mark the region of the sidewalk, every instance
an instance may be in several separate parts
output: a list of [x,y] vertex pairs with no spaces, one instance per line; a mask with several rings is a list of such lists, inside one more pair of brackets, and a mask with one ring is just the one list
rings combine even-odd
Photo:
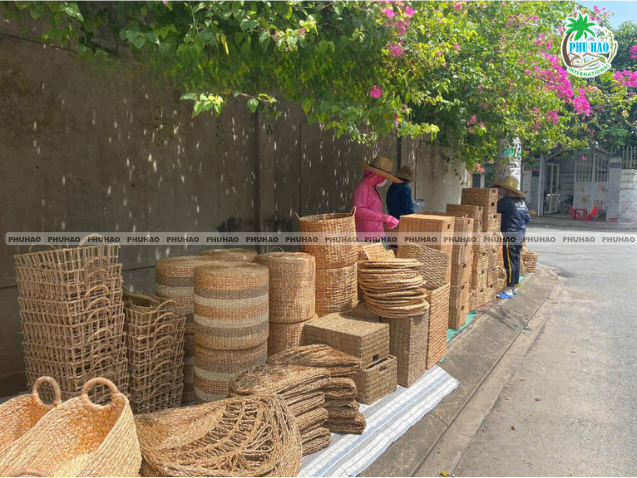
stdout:
[[435,446],[505,354],[539,308],[547,298],[555,283],[555,275],[547,267],[539,266],[537,272],[524,281],[516,298],[512,300],[498,301],[487,311],[479,310],[477,318],[451,342],[446,359],[439,365],[460,382],[460,386],[394,444],[360,476],[414,476]]

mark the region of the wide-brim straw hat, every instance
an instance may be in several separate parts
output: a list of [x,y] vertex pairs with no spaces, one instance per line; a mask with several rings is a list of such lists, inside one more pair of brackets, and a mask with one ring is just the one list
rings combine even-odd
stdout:
[[515,178],[511,176],[506,176],[503,180],[499,181],[494,181],[492,184],[495,186],[501,187],[508,190],[513,192],[522,198],[526,198],[526,194],[518,188],[519,186],[519,181]]
[[385,178],[395,183],[401,183],[403,182],[392,174],[393,166],[393,161],[389,158],[382,156],[378,156],[370,163],[360,162],[359,165],[362,168],[368,170]]
[[410,181],[415,183],[416,179],[411,168],[407,166],[404,166],[400,168],[396,174],[396,177],[402,180]]

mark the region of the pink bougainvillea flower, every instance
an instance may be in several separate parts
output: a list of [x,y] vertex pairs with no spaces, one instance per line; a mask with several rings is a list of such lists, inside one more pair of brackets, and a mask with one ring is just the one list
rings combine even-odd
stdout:
[[466,122],[467,126],[470,126],[476,123],[477,119],[475,115],[473,115],[470,119],[470,120]]
[[392,8],[386,8],[381,11],[385,14],[386,17],[391,18],[395,17],[395,13]]
[[399,117],[397,113],[395,113],[394,116],[394,123],[397,128],[399,125]]
[[587,161],[587,157],[583,156],[581,158],[583,161]]
[[480,122],[479,125],[479,126],[484,128],[485,126],[484,122]]
[[412,7],[408,6],[405,8],[405,12],[404,12],[406,16],[411,17],[415,14],[415,10]]
[[370,90],[369,95],[372,97],[376,99],[380,98],[383,92],[378,86],[375,86]]
[[405,34],[407,29],[407,27],[409,24],[409,19],[403,21],[402,20],[397,22],[396,25],[397,31],[402,38]]
[[405,51],[405,49],[399,44],[389,44],[388,47],[388,52],[391,56],[396,57],[402,56]]
[[298,32],[301,36],[302,35],[306,34],[306,29],[304,28],[302,28],[298,30]]
[[436,55],[439,56],[443,55],[442,54],[440,51],[436,51]]
[[547,49],[551,49],[552,45],[552,44],[550,41],[546,43],[546,47]]
[[622,80],[623,78],[623,76],[621,72],[618,71],[613,74],[613,79],[618,80]]
[[460,46],[459,43],[456,43],[454,47],[456,50],[460,50]]
[[462,8],[462,3],[460,2],[455,2],[453,6],[454,9],[458,11],[460,11]]
[[555,111],[549,110],[547,113],[547,121],[554,124],[558,124],[559,122],[558,112],[556,109]]

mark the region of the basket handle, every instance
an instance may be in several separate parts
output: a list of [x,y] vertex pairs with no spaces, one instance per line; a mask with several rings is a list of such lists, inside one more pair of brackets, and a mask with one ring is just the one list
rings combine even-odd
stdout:
[[[104,307],[109,307],[112,305],[111,300],[107,297],[98,297],[90,302],[88,306],[87,305],[87,310],[91,310],[95,304],[102,302],[106,302],[106,306]],[[92,318],[94,314],[97,310],[92,314],[91,313],[91,318]],[[109,314],[110,316],[110,312],[109,310]]]
[[97,290],[102,289],[107,295],[110,291],[107,286],[103,284],[99,284],[92,287],[85,293],[84,298],[88,298],[91,294]]
[[[171,342],[176,342],[176,339],[172,336],[166,336],[159,339],[155,342],[154,342],[152,347],[157,348],[164,342],[170,343]],[[161,355],[165,352],[160,352],[155,358],[157,359],[161,357]],[[173,350],[169,349],[167,349],[172,355],[173,351]]]
[[297,212],[295,211],[294,213],[297,219],[300,220],[301,218]]
[[7,473],[6,477],[49,477],[53,474],[46,472],[42,471],[34,468],[23,468],[15,471],[11,471]]
[[169,299],[167,300],[166,300],[159,305],[156,310],[159,311],[163,309],[165,307],[170,306],[176,308],[177,306],[176,302],[174,300],[170,299]]
[[350,212],[349,215],[350,213],[350,217],[351,216],[355,215],[356,211],[356,207],[354,206]]
[[[107,332],[107,335],[111,335],[112,337],[112,331],[108,328],[104,327],[106,328],[99,329],[88,338],[87,342],[90,343],[97,337],[99,337],[103,332]],[[94,311],[93,314],[95,313]]]
[[[34,384],[32,388],[32,397],[37,405],[46,409],[50,410],[62,404],[61,395],[61,390],[56,380],[49,376],[44,376],[37,379]],[[42,401],[39,395],[39,386],[46,382],[50,384],[53,389],[54,393],[54,398],[52,404],[47,404]]]
[[57,250],[56,246],[53,245],[47,242],[45,242],[43,243],[31,244],[28,249],[29,253],[32,253],[33,252],[33,248],[37,246],[45,246],[49,247],[53,250]]
[[270,248],[270,252],[285,252],[283,248],[279,246],[274,246]]
[[83,238],[79,243],[78,246],[79,247],[83,246],[88,239],[93,238],[100,238],[102,243],[106,244],[106,241],[103,235],[96,233],[92,233]]
[[[156,338],[158,334],[162,333],[165,330],[172,331],[174,334],[176,331],[175,325],[171,323],[167,323],[160,325],[153,333],[151,337]],[[156,323],[161,317],[171,314],[169,313],[161,316],[156,319]]]
[[[171,364],[174,362],[171,360],[164,360],[158,364],[151,370],[151,374],[153,374],[164,365],[167,364]],[[171,372],[164,372],[158,376],[160,377],[166,374],[170,374],[171,376],[173,375],[169,373]]]
[[87,273],[84,279],[85,283],[89,283],[93,280],[96,275],[98,280],[102,281],[107,279],[108,277],[108,270],[105,268],[96,268]]
[[[81,398],[85,405],[92,408],[99,409],[104,408],[111,407],[117,398],[118,400],[121,394],[113,382],[105,378],[101,377],[97,377],[89,380],[83,385],[81,392]],[[110,389],[112,393],[112,397],[111,402],[105,405],[101,405],[93,403],[90,399],[88,395],[89,391],[96,385],[101,384],[106,386]]]

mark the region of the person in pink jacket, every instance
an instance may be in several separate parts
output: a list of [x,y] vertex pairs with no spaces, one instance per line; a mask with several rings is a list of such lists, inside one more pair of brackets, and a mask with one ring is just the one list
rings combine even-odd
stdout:
[[392,216],[383,213],[383,204],[381,196],[376,188],[381,187],[389,180],[395,183],[403,182],[391,174],[393,167],[393,160],[379,155],[370,164],[364,163],[358,164],[365,170],[363,178],[354,191],[353,205],[356,209],[355,214],[355,219],[357,235],[359,241],[371,242],[383,238],[385,234],[383,225],[387,224],[390,229],[395,229],[400,222]]

